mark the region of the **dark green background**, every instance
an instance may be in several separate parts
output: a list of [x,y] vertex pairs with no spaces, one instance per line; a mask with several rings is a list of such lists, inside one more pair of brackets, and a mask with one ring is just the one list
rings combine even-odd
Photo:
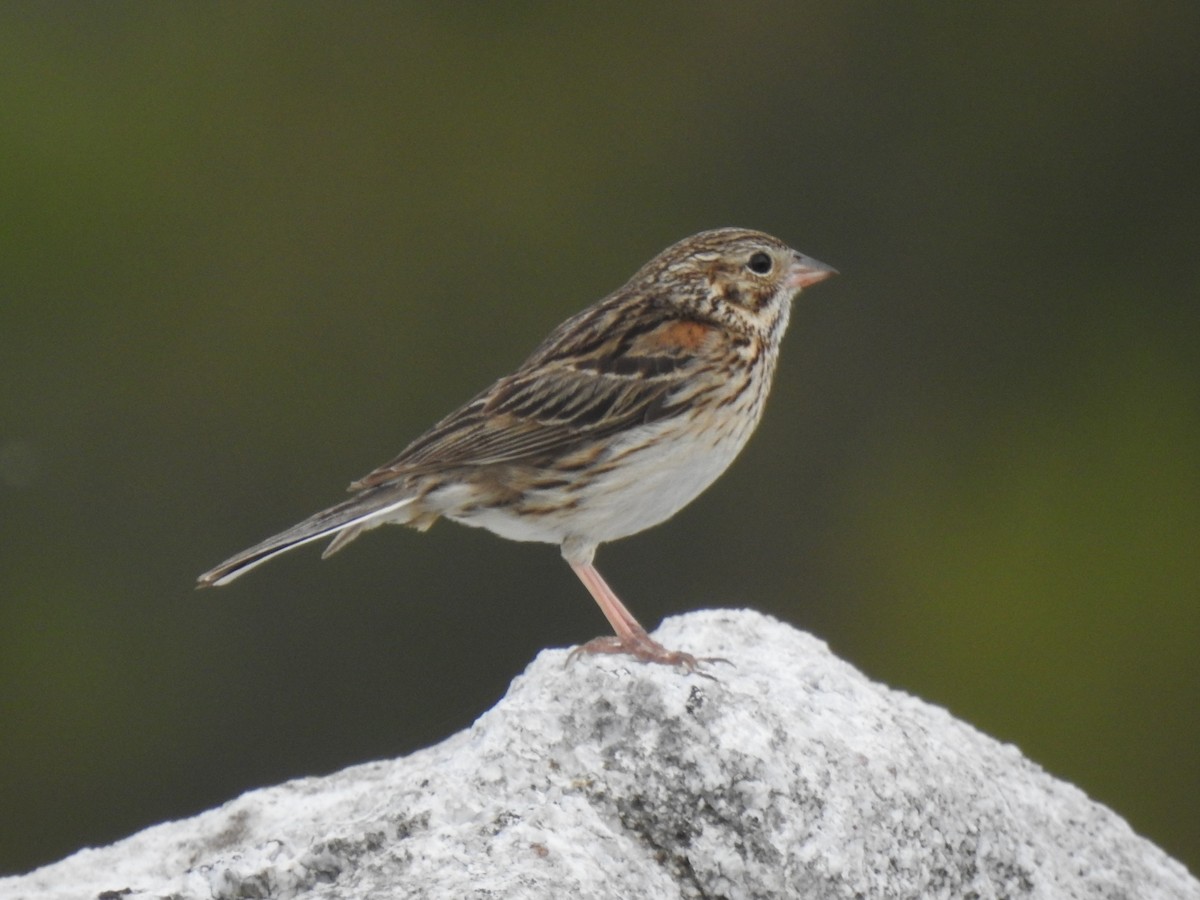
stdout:
[[845,273],[798,301],[765,422],[742,458],[717,485],[669,525],[601,550],[600,567],[645,622],[699,607],[751,605],[816,633],[871,676],[946,707],[1081,787],[1195,870],[1200,866],[1200,290],[1200,3],[822,3],[613,5],[5,4],[0,14],[0,379],[0,871],[14,872],[228,800],[246,789],[427,746],[472,722],[541,648],[585,641],[606,625],[553,546],[517,544],[445,523],[424,535],[387,528],[321,564],[313,547],[276,561],[225,590],[195,594],[194,577],[229,554],[340,498],[345,484],[386,460],[434,420],[519,361],[558,322],[615,287],[666,244],[703,228],[738,224],[768,230]]

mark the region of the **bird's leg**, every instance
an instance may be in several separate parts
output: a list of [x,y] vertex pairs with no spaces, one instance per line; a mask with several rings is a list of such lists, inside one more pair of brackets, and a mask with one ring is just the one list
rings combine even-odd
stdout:
[[687,653],[667,650],[664,646],[653,640],[606,583],[596,568],[590,563],[568,562],[588,590],[615,631],[615,637],[603,637],[595,639],[575,649],[571,654],[612,653],[626,653],[641,661],[681,666],[690,672],[695,671],[698,661],[695,657]]

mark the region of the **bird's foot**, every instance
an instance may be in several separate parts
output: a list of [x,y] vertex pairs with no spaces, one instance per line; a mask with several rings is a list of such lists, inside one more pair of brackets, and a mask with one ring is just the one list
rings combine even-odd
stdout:
[[715,680],[712,675],[700,670],[701,666],[717,663],[733,664],[727,659],[715,657],[697,657],[686,652],[669,650],[643,632],[624,639],[615,635],[596,638],[573,649],[568,656],[568,664],[581,655],[602,654],[627,654],[641,662],[680,667],[687,673]]

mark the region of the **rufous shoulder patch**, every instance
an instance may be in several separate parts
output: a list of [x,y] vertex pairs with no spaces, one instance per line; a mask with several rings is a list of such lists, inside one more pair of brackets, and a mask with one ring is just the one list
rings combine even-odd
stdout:
[[677,320],[665,324],[644,335],[637,343],[642,345],[648,351],[680,351],[691,352],[699,349],[713,331],[714,327],[697,321]]

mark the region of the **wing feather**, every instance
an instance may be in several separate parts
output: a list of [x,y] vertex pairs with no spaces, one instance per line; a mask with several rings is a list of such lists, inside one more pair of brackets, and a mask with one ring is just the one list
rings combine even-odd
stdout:
[[[677,409],[669,400],[700,363],[698,341],[664,340],[669,328],[680,329],[680,320],[664,321],[660,314],[647,317],[647,323],[627,322],[619,329],[607,328],[604,304],[578,315],[590,317],[589,323],[570,320],[548,338],[518,371],[503,378],[431,428],[394,459],[350,486],[355,491],[399,478],[464,466],[484,466],[518,462],[537,464],[569,452],[600,437],[675,414]],[[684,323],[690,329],[711,329],[707,324]],[[596,339],[606,331],[620,336]]]

